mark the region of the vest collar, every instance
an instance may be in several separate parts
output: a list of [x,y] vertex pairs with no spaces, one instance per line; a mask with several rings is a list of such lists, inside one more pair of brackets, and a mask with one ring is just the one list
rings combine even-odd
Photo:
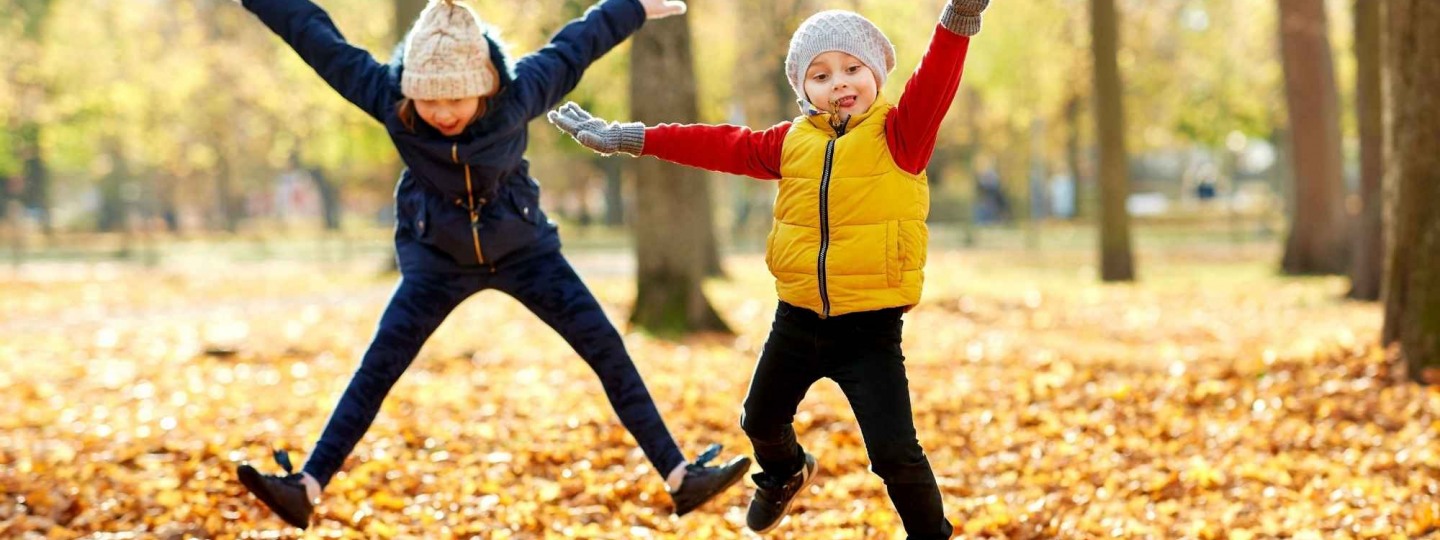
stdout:
[[[837,131],[833,123],[835,119],[832,113],[821,111],[811,106],[805,108],[806,120],[815,128],[834,138],[838,136]],[[876,100],[866,112],[850,117],[844,128],[846,134],[882,111],[887,111],[891,108],[886,97],[882,93],[877,95]]]

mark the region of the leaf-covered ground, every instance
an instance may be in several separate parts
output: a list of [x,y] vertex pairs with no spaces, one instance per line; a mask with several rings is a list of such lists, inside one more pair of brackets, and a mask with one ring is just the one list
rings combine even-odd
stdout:
[[[918,427],[960,538],[1440,538],[1440,390],[1406,384],[1374,342],[1382,319],[1377,305],[1342,302],[1344,279],[1289,279],[1273,276],[1270,251],[1193,251],[1140,259],[1143,282],[1134,286],[1099,286],[1088,253],[1039,254],[999,251],[931,255],[925,303],[906,316],[905,346]],[[351,267],[248,263],[219,270],[39,265],[0,276],[0,538],[269,538],[299,536],[242,491],[233,474],[238,461],[268,463],[270,447],[287,448],[301,462],[368,340],[395,278],[375,276],[372,264]],[[510,299],[489,291],[468,301],[447,321],[392,393],[373,429],[328,489],[310,538],[755,538],[742,527],[750,483],[685,519],[671,517],[661,482],[615,420],[594,377],[559,338]],[[738,427],[739,407],[774,310],[772,286],[758,257],[728,260],[733,280],[711,284],[709,293],[738,336],[703,336],[672,344],[630,332],[626,340],[673,432],[691,455],[710,442],[724,442],[730,455],[750,450]],[[823,474],[771,538],[903,538],[880,479],[871,474],[853,415],[832,382],[815,386],[797,418],[802,442],[820,458]],[[578,265],[615,320],[622,322],[634,289],[622,255],[577,255]]]

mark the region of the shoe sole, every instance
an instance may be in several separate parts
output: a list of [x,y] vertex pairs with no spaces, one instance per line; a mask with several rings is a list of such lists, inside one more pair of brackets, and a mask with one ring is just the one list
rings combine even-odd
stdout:
[[800,488],[796,492],[796,493],[783,507],[779,517],[770,526],[757,530],[751,529],[758,534],[762,534],[771,531],[780,525],[795,501],[804,490],[814,483],[815,479],[819,472],[818,461],[816,465]]
[[249,492],[254,495],[274,513],[290,525],[303,529],[308,528],[308,519],[303,520],[296,516],[289,515],[278,502],[270,496],[269,492],[265,489],[262,475],[254,468],[248,465],[241,465],[236,469],[239,479]]
[[681,517],[698,509],[710,502],[742,480],[745,474],[749,469],[751,465],[750,458],[742,456],[735,461],[733,465],[737,473],[719,488],[714,493],[711,497],[691,508],[687,509],[682,512],[677,508],[676,513],[676,517]]

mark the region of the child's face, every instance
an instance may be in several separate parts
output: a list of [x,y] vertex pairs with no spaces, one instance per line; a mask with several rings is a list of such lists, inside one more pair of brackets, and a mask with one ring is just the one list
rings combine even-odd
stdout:
[[460,134],[474,118],[478,110],[480,99],[477,95],[468,98],[454,99],[424,100],[418,99],[414,100],[416,113],[427,123],[448,137]]
[[806,94],[812,104],[822,110],[835,114],[852,116],[864,113],[872,106],[878,94],[876,77],[869,67],[854,56],[839,51],[830,51],[817,56],[807,68],[804,87]]

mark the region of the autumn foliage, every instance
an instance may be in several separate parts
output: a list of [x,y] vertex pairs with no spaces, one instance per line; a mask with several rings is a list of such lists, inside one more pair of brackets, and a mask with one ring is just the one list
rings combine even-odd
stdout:
[[[958,536],[969,538],[1440,538],[1440,391],[1406,383],[1396,362],[1375,345],[1381,320],[1378,306],[1342,301],[1342,279],[1274,277],[1272,268],[1224,255],[1184,254],[1149,259],[1137,286],[1100,286],[1081,256],[989,252],[933,256],[925,303],[906,317],[905,346],[916,419]],[[251,264],[222,269],[149,271],[99,266],[23,269],[0,281],[0,516],[0,538],[265,538],[299,536],[242,491],[232,472],[239,461],[269,463],[270,448],[287,448],[302,461],[372,332],[394,280],[357,268]],[[490,291],[460,306],[397,385],[375,426],[328,489],[310,538],[755,538],[742,527],[751,483],[685,519],[671,517],[662,484],[610,412],[597,382],[582,361],[519,304]],[[757,257],[728,260],[734,280],[710,285],[711,298],[738,336],[697,336],[676,344],[633,333],[626,340],[673,432],[690,453],[715,440],[731,454],[750,451],[738,425],[739,407],[775,305],[770,281]],[[879,477],[872,475],[853,416],[833,383],[815,386],[797,418],[801,440],[821,461],[821,478],[771,538],[902,538]],[[581,256],[578,264],[615,321],[624,321],[634,289],[629,275]]]

